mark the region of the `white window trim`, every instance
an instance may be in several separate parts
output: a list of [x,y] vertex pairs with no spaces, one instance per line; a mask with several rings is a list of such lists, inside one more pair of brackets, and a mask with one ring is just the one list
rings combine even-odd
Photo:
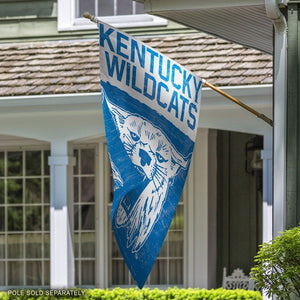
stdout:
[[[75,18],[75,0],[58,0],[57,3],[57,24],[58,31],[88,30],[94,29],[98,28],[96,24],[84,18]],[[135,15],[113,16],[98,18],[102,21],[108,23],[113,26],[117,28],[147,27],[148,26],[163,26],[167,25],[167,20],[159,17],[146,14],[139,14]]]

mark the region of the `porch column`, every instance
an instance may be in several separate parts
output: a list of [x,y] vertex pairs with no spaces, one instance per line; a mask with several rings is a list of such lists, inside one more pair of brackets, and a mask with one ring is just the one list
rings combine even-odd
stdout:
[[300,23],[299,19],[300,15],[300,5],[299,1],[289,1],[288,10],[288,77],[287,81],[288,87],[287,114],[287,139],[286,143],[287,151],[287,159],[286,172],[287,176],[286,181],[286,212],[285,229],[289,229],[298,225],[300,221],[300,161],[299,157],[300,147],[300,124],[299,120],[300,112],[300,75],[299,63],[300,61]]
[[261,156],[263,163],[263,213],[262,211],[263,219],[263,228],[262,241],[265,242],[271,241],[273,236],[272,234],[273,214],[272,209],[273,211],[272,190],[273,192],[272,175],[272,169],[273,164],[272,159],[272,137],[268,136],[264,136],[264,150],[261,151]]
[[216,154],[217,132],[214,130],[199,128],[193,156],[185,189],[186,204],[185,215],[185,233],[187,237],[185,262],[185,287],[215,288],[216,284],[216,268],[217,270],[216,259],[217,255],[216,250],[216,206],[217,197],[216,193],[217,167],[217,152]]
[[73,208],[72,204],[73,192],[73,167],[75,164],[75,158],[71,156],[71,149],[66,141],[51,142],[51,156],[49,157],[50,173],[50,200],[51,202],[50,209],[50,282],[51,288],[70,288],[74,287],[74,275],[75,271],[74,264],[74,257],[72,231],[73,227]]

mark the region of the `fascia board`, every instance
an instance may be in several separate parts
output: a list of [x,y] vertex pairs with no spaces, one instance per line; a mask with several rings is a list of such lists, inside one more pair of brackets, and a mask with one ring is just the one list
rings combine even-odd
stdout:
[[[16,109],[21,108],[23,111],[26,107],[26,112],[49,111],[80,111],[96,111],[102,111],[101,98],[101,93],[83,93],[79,94],[62,94],[52,95],[24,96],[0,97],[0,111],[3,112],[7,109],[12,113]],[[267,85],[255,85],[224,87],[218,87],[236,98],[242,97],[248,105],[254,104],[259,106],[264,105],[272,105],[272,84]],[[214,91],[208,88],[203,88],[202,93],[202,109],[217,107],[216,108],[235,106],[237,106],[229,100],[218,94]]]
[[259,5],[264,5],[266,0],[208,0],[210,1],[188,0],[184,1],[180,0],[145,0],[144,3],[145,8],[145,12],[151,13],[174,10],[192,10],[196,9],[219,8],[223,8],[248,6]]
[[89,104],[101,104],[101,92],[98,93],[88,93],[66,94],[58,94],[44,95],[22,96],[14,96],[0,97],[0,108],[8,107],[29,106],[40,106],[65,105],[84,104],[88,105]]

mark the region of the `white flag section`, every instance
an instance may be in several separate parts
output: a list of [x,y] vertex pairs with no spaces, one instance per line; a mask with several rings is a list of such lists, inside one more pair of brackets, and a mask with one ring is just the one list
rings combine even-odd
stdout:
[[138,286],[142,288],[150,272],[164,240],[173,217],[182,192],[190,163],[195,142],[200,106],[200,94],[203,81],[174,61],[158,52],[140,41],[104,23],[99,23],[100,45],[100,69],[103,110],[108,148],[113,172],[114,184],[114,196],[111,215],[113,229],[121,252],[130,271]]

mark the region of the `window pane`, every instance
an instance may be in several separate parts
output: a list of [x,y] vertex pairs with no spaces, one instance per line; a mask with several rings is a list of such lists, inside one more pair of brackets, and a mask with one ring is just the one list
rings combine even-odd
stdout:
[[183,257],[183,232],[181,231],[179,232],[169,232],[169,247],[170,251],[169,256],[174,257]]
[[124,260],[113,260],[112,263],[112,285],[116,285],[129,284],[129,272],[127,267],[125,264]]
[[7,180],[7,203],[9,204],[22,203],[23,201],[23,188],[22,179],[11,179]]
[[42,256],[42,235],[40,234],[26,234],[25,247],[26,245],[26,258],[41,258]]
[[50,151],[48,150],[46,151],[44,151],[44,175],[50,175],[50,167],[48,161],[48,159],[50,155]]
[[8,254],[7,252],[8,258],[23,258],[23,248],[24,242],[23,235],[21,234],[11,234],[7,236],[7,240]]
[[79,246],[80,242],[79,237],[80,239],[79,233],[74,233],[74,254],[75,258],[78,258],[79,256]]
[[170,260],[169,265],[169,272],[170,280],[169,284],[182,284],[183,282],[183,259],[178,259],[176,260]]
[[91,229],[95,229],[95,220],[94,209],[94,205],[82,205],[81,210],[82,226],[81,226],[84,231],[84,229],[88,230]]
[[40,285],[43,283],[41,282],[42,276],[42,262],[40,261],[27,261],[26,264],[26,284],[29,285]]
[[95,281],[95,263],[92,259],[92,261],[81,261],[81,272],[82,280],[81,284],[94,285]]
[[49,178],[45,178],[44,181],[44,203],[50,203],[50,180]]
[[112,258],[122,258],[122,255],[118,245],[114,234],[112,232]]
[[167,262],[164,260],[156,260],[150,274],[150,280],[151,284],[167,284]]
[[130,0],[118,0],[117,3],[117,15],[127,15],[132,14],[133,6],[133,2]]
[[95,1],[93,0],[77,0],[78,4],[77,16],[78,18],[82,17],[84,12],[88,12],[92,14],[93,15],[95,15],[95,11],[94,6],[95,8]]
[[81,272],[82,280],[81,284],[92,285],[94,285],[95,281],[95,262],[93,261],[81,261]]
[[81,174],[94,174],[95,172],[95,156],[94,149],[82,149],[81,152]]
[[8,213],[8,231],[22,231],[23,229],[23,208],[21,207],[8,207],[7,211]]
[[81,257],[88,258],[94,258],[95,256],[95,233],[83,233],[85,232],[81,233],[81,248],[82,250]]
[[79,194],[78,196],[79,193],[78,188],[79,190],[78,181],[79,183],[79,178],[74,178],[73,189],[74,187],[74,193],[73,195],[74,203],[76,203],[80,200],[78,198]]
[[37,175],[41,175],[41,151],[26,151],[26,175],[28,176]]
[[5,237],[4,235],[0,235],[0,259],[4,259],[5,257],[5,247],[6,243],[5,241]]
[[45,277],[44,285],[49,286],[50,284],[50,261],[45,261],[44,264],[44,279]]
[[78,167],[79,163],[79,150],[74,150],[75,164],[73,172],[74,172],[74,175],[78,175],[79,165]]
[[27,206],[26,209],[26,230],[29,231],[41,231],[41,207],[39,206]]
[[4,195],[5,192],[4,187],[5,189],[4,184],[4,180],[2,179],[0,179],[0,204],[4,204],[4,198],[5,200]]
[[93,177],[82,177],[81,180],[81,202],[95,202],[95,188],[94,181],[95,181]]
[[79,230],[79,212],[80,206],[78,205],[74,205],[74,230]]
[[25,199],[26,203],[41,203],[41,179],[26,179],[26,186]]
[[48,206],[44,206],[44,229],[45,231],[49,231],[50,229],[50,207]]
[[80,261],[76,260],[75,261],[75,286],[80,285],[79,279],[80,267]]
[[5,285],[5,262],[0,262],[0,285],[3,286]]
[[0,232],[4,232],[5,230],[5,209],[4,207],[0,207]]
[[8,162],[7,160],[8,172],[8,176],[21,176],[22,174],[22,165],[23,167],[22,160],[22,152],[18,151],[19,152],[8,152],[7,154]]
[[135,2],[136,6],[136,14],[143,14],[144,12],[144,4],[137,2]]
[[44,257],[46,258],[50,258],[50,234],[44,234]]
[[114,14],[114,1],[112,0],[98,0],[98,15],[101,16],[113,16]]
[[168,237],[169,233],[167,233],[167,235],[165,239],[158,255],[158,257],[167,257],[168,255]]
[[171,223],[170,228],[171,229],[178,229],[183,230],[184,222],[183,205],[178,205],[177,209]]
[[0,152],[0,176],[4,176],[4,152]]
[[8,262],[8,285],[24,285],[23,280],[23,276],[24,264],[25,263],[16,261],[17,262]]

